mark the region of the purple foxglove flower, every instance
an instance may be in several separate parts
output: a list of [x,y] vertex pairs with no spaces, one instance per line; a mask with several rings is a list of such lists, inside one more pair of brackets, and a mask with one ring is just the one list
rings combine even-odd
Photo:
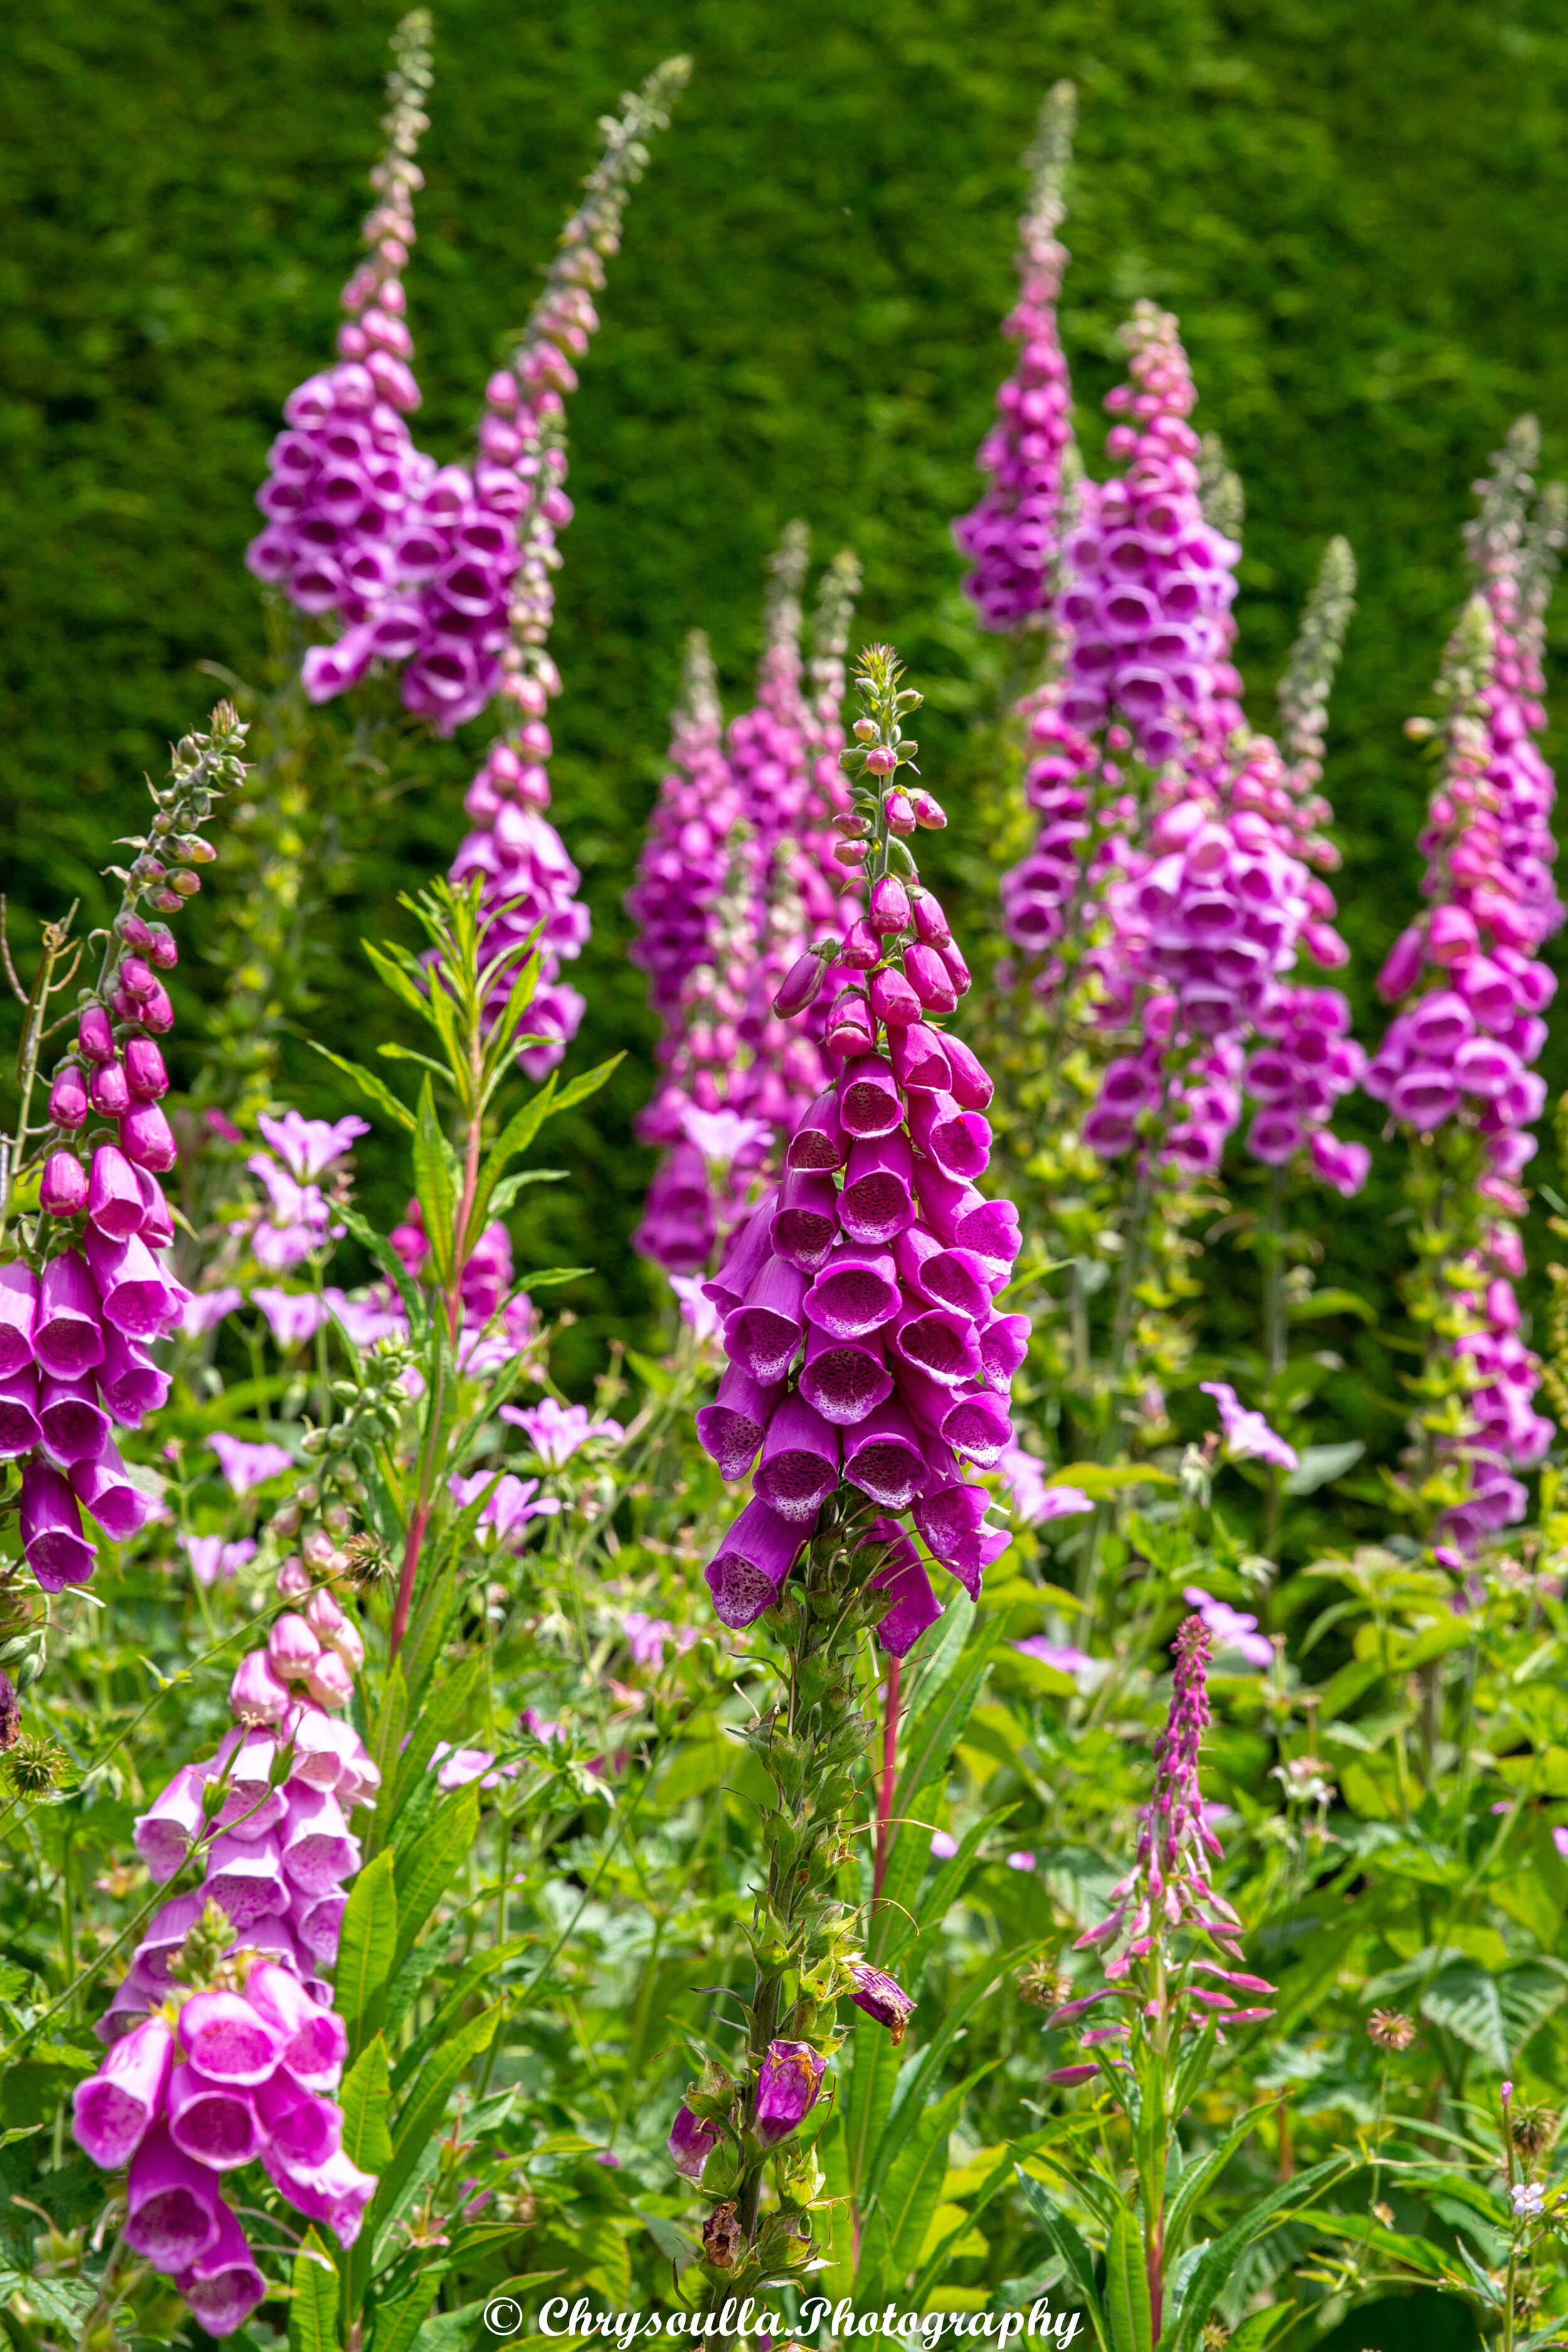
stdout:
[[84,1058],[93,1064],[110,1063],[114,1055],[112,1027],[106,1011],[100,1005],[93,1004],[85,1008],[79,1016],[78,1031],[79,1048]]
[[991,1499],[985,1489],[972,1487],[954,1479],[940,1484],[934,1474],[931,1484],[911,1507],[916,1526],[933,1556],[963,1582],[971,1598],[978,1600],[983,1572],[1007,1549],[1010,1539],[1006,1532],[987,1527],[984,1516]]
[[870,1580],[872,1589],[891,1591],[892,1603],[877,1626],[877,1641],[889,1654],[900,1659],[908,1654],[924,1631],[942,1615],[922,1562],[904,1530],[895,1520],[880,1519],[873,1523],[865,1541],[893,1545],[893,1554]]
[[845,1061],[838,1083],[837,1105],[842,1132],[847,1138],[867,1139],[889,1135],[903,1123],[904,1108],[893,1066],[879,1055],[871,1054]]
[[302,1680],[321,1654],[321,1643],[303,1616],[288,1612],[275,1620],[268,1635],[268,1655],[275,1673],[285,1681]]
[[262,2136],[253,2105],[247,2094],[229,2085],[207,2081],[190,2064],[174,2069],[168,2093],[168,2128],[175,2147],[194,2161],[215,2171],[229,2169],[251,2160],[261,2150]]
[[337,2085],[347,2056],[347,2034],[342,2019],[333,2009],[314,2003],[289,1970],[265,1963],[252,1969],[247,1980],[246,1999],[282,2039],[281,2063],[295,2080],[311,2092],[325,2093]]
[[203,1911],[205,1896],[194,1894],[177,1896],[163,1906],[151,1920],[134,1955],[135,1969],[157,1989],[158,1999],[174,1981],[170,1972],[171,1963],[178,1958],[186,1935]]
[[[858,1140],[851,1145],[844,1187],[839,1197],[839,1217],[843,1234],[851,1242],[874,1247],[885,1244],[912,1222],[915,1213],[912,1192],[914,1163],[909,1139],[900,1131]],[[917,1102],[934,1099],[921,1096]]]
[[64,1474],[35,1457],[23,1470],[20,1508],[20,1525],[24,1549],[34,1574],[46,1592],[58,1592],[68,1585],[86,1583],[90,1578],[97,1548],[82,1536],[79,1504]]
[[321,1966],[331,1967],[336,1960],[346,1898],[341,1895],[331,1894],[314,1897],[297,1894],[289,1908],[289,1926],[302,1948]]
[[683,2104],[678,2113],[667,2143],[668,2152],[678,2172],[695,2182],[700,2182],[708,2158],[719,2142],[719,2134],[711,2125],[700,2119]]
[[78,1252],[70,1249],[49,1262],[37,1288],[37,1311],[28,1335],[41,1370],[68,1380],[90,1370],[103,1360],[104,1349],[100,1300],[86,1262]]
[[175,2273],[187,2268],[209,2250],[217,2239],[222,2205],[214,2171],[190,2158],[175,2146],[165,2125],[160,2121],[146,2132],[132,2159],[127,2188],[126,2242],[161,2271]]
[[326,2162],[341,2147],[343,2113],[335,2102],[302,2088],[282,2067],[254,2094],[258,2116],[268,2140],[281,2160],[291,2168],[308,2171]]
[[129,1339],[149,1340],[161,1337],[178,1322],[183,1302],[139,1233],[114,1242],[102,1235],[89,1223],[84,1235],[87,1261],[102,1299],[103,1319]]
[[226,1911],[237,1930],[243,1932],[262,1918],[284,1913],[288,1907],[288,1889],[282,1874],[276,1835],[270,1832],[258,1840],[243,1840],[227,1832],[216,1838],[207,1851],[206,1877],[203,1893]]
[[994,1082],[970,1047],[955,1036],[944,1035],[942,1043],[952,1074],[951,1092],[963,1109],[984,1113],[995,1095]]
[[799,1270],[776,1256],[770,1256],[752,1285],[743,1305],[726,1318],[725,1343],[731,1358],[745,1366],[757,1381],[765,1384],[778,1380],[785,1373],[802,1340],[802,1305],[807,1284]]
[[844,1476],[887,1511],[902,1511],[928,1483],[928,1468],[919,1437],[909,1416],[895,1400],[879,1405],[845,1434],[844,1446]]
[[917,2004],[890,1977],[862,1960],[851,1960],[847,1967],[853,1984],[851,1998],[855,2005],[889,2031],[890,2040],[895,2047],[901,2043],[909,2019]]
[[932,1231],[948,1246],[959,1246],[1002,1265],[1012,1265],[1022,1245],[1016,1209],[1009,1201],[986,1202],[971,1183],[950,1178],[928,1160],[917,1163],[916,1182],[921,1213]]
[[835,1089],[817,1097],[804,1114],[785,1150],[786,1169],[818,1174],[833,1173],[843,1166],[847,1153]]
[[894,1256],[907,1294],[913,1293],[937,1306],[950,1308],[973,1322],[987,1320],[996,1283],[994,1267],[973,1252],[947,1248],[923,1225],[916,1224],[895,1239]]
[[333,1709],[344,1708],[352,1700],[353,1693],[353,1673],[345,1660],[337,1651],[324,1649],[309,1669],[304,1678],[306,1692],[321,1706]]
[[121,1984],[115,1988],[109,2010],[95,2022],[93,2032],[106,2048],[113,2048],[142,2022],[150,2008],[163,1996],[167,1986],[156,1983],[142,1966],[134,1962]]
[[131,1099],[128,1084],[122,1066],[118,1060],[111,1059],[94,1066],[89,1084],[89,1102],[94,1112],[104,1118],[118,1118],[130,1109]]
[[874,883],[870,891],[868,920],[871,930],[882,939],[897,934],[911,927],[912,916],[909,894],[903,883],[895,877],[888,874]]
[[151,1360],[141,1347],[110,1326],[103,1332],[104,1353],[98,1373],[100,1393],[113,1418],[123,1426],[137,1427],[146,1413],[158,1410],[166,1402],[172,1377]]
[[176,1772],[146,1812],[136,1819],[132,1835],[135,1848],[155,1883],[165,1883],[180,1870],[205,1823],[201,1798],[207,1776],[204,1768],[192,1766]]
[[881,1328],[898,1312],[900,1301],[895,1262],[890,1251],[873,1245],[852,1244],[837,1248],[805,1296],[803,1308],[809,1322],[837,1340],[860,1339]]
[[1027,1351],[1032,1328],[1028,1316],[1021,1314],[994,1316],[982,1325],[979,1333],[979,1348],[983,1374],[993,1388],[1005,1394]]
[[173,2061],[173,2036],[162,2018],[147,2018],[114,2044],[100,2072],[77,2085],[73,2094],[74,2133],[91,2160],[104,2169],[117,2170],[126,2166],[163,2108]]
[[785,1520],[793,1524],[815,1523],[820,1507],[838,1483],[839,1443],[837,1430],[797,1391],[778,1407],[769,1423],[754,1480],[755,1493]]
[[210,2248],[177,2274],[176,2286],[206,2333],[220,2339],[237,2331],[266,2295],[268,2287],[256,2264],[242,2227],[229,2207],[220,2198],[217,2207],[217,2232]]
[[270,2077],[282,2054],[283,2038],[244,1996],[234,1992],[216,1990],[195,1994],[182,2008],[179,2024],[180,2044],[194,2069],[212,2083],[254,2088]]
[[951,1307],[931,1307],[919,1302],[903,1307],[891,1328],[894,1355],[934,1381],[954,1388],[966,1385],[982,1376],[978,1326]]
[[269,2146],[262,2149],[262,2160],[271,2180],[296,2209],[310,2219],[325,2221],[344,2249],[353,2246],[359,2234],[364,2212],[377,2187],[376,2176],[359,2169],[341,2148],[322,2164],[310,2168],[289,2167]]
[[160,1048],[152,1038],[134,1036],[128,1040],[124,1051],[124,1065],[129,1091],[134,1101],[157,1102],[168,1091],[169,1078]]
[[230,1688],[230,1704],[240,1724],[280,1724],[293,1701],[290,1690],[278,1675],[266,1651],[248,1654],[237,1670]]
[[106,1437],[97,1458],[77,1460],[71,1466],[68,1478],[75,1495],[112,1540],[122,1541],[138,1531],[149,1517],[154,1505],[132,1481],[116,1448]]
[[718,1550],[705,1573],[720,1621],[738,1631],[754,1622],[777,1598],[810,1530],[784,1520],[765,1501],[754,1500],[743,1509],[721,1541]]
[[[911,986],[910,980],[895,966],[872,972],[867,988],[871,1015],[889,1030],[920,1023],[925,1012],[935,1008]],[[912,949],[907,951],[910,956],[920,951]]]
[[38,1417],[39,1384],[37,1369],[29,1362],[0,1379],[0,1456],[10,1457],[27,1452],[39,1442],[41,1432]]
[[931,1431],[941,1442],[984,1470],[997,1467],[1013,1442],[1014,1433],[1003,1396],[986,1387],[956,1390],[928,1379],[909,1366],[900,1373],[900,1393],[921,1428]]
[[700,1444],[716,1462],[727,1482],[741,1479],[751,1467],[783,1391],[783,1382],[759,1383],[744,1365],[731,1363],[721,1377],[715,1402],[699,1410],[695,1422]]
[[282,1863],[291,1885],[301,1894],[319,1896],[329,1892],[360,1867],[361,1851],[358,1842],[350,1836],[341,1808],[332,1795],[300,1783],[290,1783],[288,1791],[288,1821],[279,1835]]
[[790,969],[773,997],[773,1011],[783,1020],[805,1012],[820,993],[826,969],[823,959],[811,952],[801,954]]
[[19,1259],[0,1266],[0,1378],[6,1378],[35,1361],[34,1332],[39,1300],[39,1282],[33,1270]]
[[808,1325],[805,1360],[798,1393],[827,1422],[841,1429],[856,1425],[891,1394],[893,1386],[880,1339],[874,1335],[864,1339],[836,1339],[815,1322]]
[[172,1246],[174,1235],[173,1218],[161,1185],[155,1176],[145,1168],[136,1168],[134,1173],[142,1205],[142,1215],[140,1228],[141,1235],[151,1249],[159,1250]]
[[904,970],[907,982],[922,1012],[948,1014],[956,1008],[957,992],[942,952],[916,942],[904,950]]
[[774,2147],[795,2131],[816,2103],[826,2070],[826,2060],[808,2044],[774,2040],[764,2056],[757,2083],[754,2116],[756,2134],[765,2148]]
[[900,1092],[906,1094],[911,1089],[929,1092],[947,1091],[953,1083],[953,1041],[918,1022],[890,1031],[889,1050],[893,1070]]
[[826,1262],[838,1231],[837,1188],[828,1175],[786,1171],[776,1197],[777,1205],[771,1223],[771,1237],[775,1254],[804,1273],[815,1276]]
[[48,1107],[50,1121],[60,1129],[74,1131],[85,1124],[89,1107],[87,1088],[79,1065],[68,1061],[56,1076],[51,1087]]
[[89,1196],[87,1172],[73,1151],[61,1149],[51,1152],[46,1160],[40,1181],[40,1205],[46,1213],[58,1216],[70,1216],[79,1213]]
[[910,1107],[910,1129],[915,1143],[941,1172],[955,1181],[971,1182],[988,1167],[991,1139],[990,1125],[979,1112],[963,1110],[952,1095],[926,1093],[915,1097]]
[[100,1145],[93,1154],[90,1181],[86,1195],[88,1218],[100,1233],[111,1241],[122,1240],[143,1230],[144,1204],[136,1172],[130,1160],[113,1146]]

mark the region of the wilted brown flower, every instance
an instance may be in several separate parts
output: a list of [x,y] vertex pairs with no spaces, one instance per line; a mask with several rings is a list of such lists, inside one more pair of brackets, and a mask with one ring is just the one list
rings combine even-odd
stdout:
[[1380,2009],[1373,2011],[1367,2024],[1368,2034],[1376,2045],[1392,2053],[1402,2053],[1410,2047],[1415,2037],[1416,2028],[1415,2021],[1399,2011]]
[[18,1696],[11,1679],[0,1669],[0,1751],[8,1751],[15,1747],[20,1736],[21,1717]]
[[735,2202],[727,2201],[715,2206],[703,2225],[702,2237],[705,2257],[714,2269],[723,2271],[734,2268],[743,2251],[744,2240]]

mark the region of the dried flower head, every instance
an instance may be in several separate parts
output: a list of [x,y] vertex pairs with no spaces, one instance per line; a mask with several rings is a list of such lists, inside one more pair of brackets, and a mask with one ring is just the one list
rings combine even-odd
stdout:
[[20,1737],[21,1717],[18,1696],[9,1676],[0,1669],[0,1751],[7,1752],[15,1748]]
[[386,1580],[391,1570],[391,1550],[383,1538],[372,1532],[363,1532],[349,1538],[342,1547],[342,1555],[347,1578],[362,1593],[373,1591]]
[[12,1782],[18,1794],[26,1798],[43,1795],[58,1788],[68,1767],[68,1759],[58,1743],[46,1735],[23,1735],[16,1738],[8,1751],[7,1766]]
[[1545,2105],[1530,2105],[1510,2111],[1509,2121],[1513,2146],[1529,2159],[1537,2157],[1553,2142],[1560,2126],[1560,2117],[1554,2110]]
[[715,2206],[703,2225],[702,2235],[704,2255],[711,2267],[721,2272],[734,2268],[743,2252],[744,2237],[734,2201],[727,2201]]
[[1019,1973],[1016,1982],[1017,1994],[1026,2004],[1053,2011],[1071,1998],[1072,1982],[1053,1961],[1042,1958],[1035,1961]]
[[1392,2053],[1402,2053],[1409,2048],[1415,2038],[1416,2027],[1413,2019],[1395,2010],[1378,2009],[1373,2011],[1367,2024],[1368,2035],[1377,2046]]
[[1221,2321],[1216,2318],[1210,2318],[1204,2326],[1201,2340],[1205,2352],[1224,2352],[1230,2340],[1232,2331]]

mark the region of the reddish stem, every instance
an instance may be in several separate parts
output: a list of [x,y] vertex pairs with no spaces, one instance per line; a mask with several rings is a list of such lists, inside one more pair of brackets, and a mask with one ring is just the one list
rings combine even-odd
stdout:
[[882,1760],[878,1805],[878,1831],[874,1865],[873,1899],[880,1895],[889,1863],[891,1836],[891,1819],[895,1790],[897,1741],[900,1715],[901,1662],[898,1656],[890,1656],[885,1685]]

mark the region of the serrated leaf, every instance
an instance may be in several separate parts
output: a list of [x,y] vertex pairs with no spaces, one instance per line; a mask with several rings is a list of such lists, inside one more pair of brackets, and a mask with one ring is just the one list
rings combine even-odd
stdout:
[[488,1202],[487,1217],[491,1220],[502,1218],[509,1213],[520,1192],[531,1185],[565,1181],[571,1171],[555,1169],[519,1171],[503,1179],[495,1188]]
[[413,1132],[416,1127],[415,1116],[376,1075],[331,1051],[315,1039],[310,1039],[310,1045],[353,1084],[370,1103],[405,1132]]
[[624,1050],[587,1072],[574,1078],[558,1093],[552,1107],[552,1115],[575,1107],[599,1090],[626,1057]]
[[399,1755],[390,1790],[383,1801],[387,1804],[389,1818],[395,1820],[410,1790],[429,1767],[437,1744],[460,1727],[473,1694],[485,1672],[485,1659],[481,1656],[470,1659],[438,1687],[422,1708],[407,1745]]
[[464,2024],[435,2052],[409,2088],[397,2118],[391,2156],[381,2177],[375,2201],[376,2222],[391,2210],[404,2183],[445,2116],[447,2104],[470,2063],[488,2049],[500,2025],[502,2011],[497,2004]]
[[385,1849],[362,1868],[355,1880],[342,1920],[338,1959],[334,1971],[334,2004],[349,2029],[352,2049],[359,2049],[381,2023],[398,1941],[398,1904],[392,1852]]
[[1510,2061],[1507,2034],[1497,1979],[1475,1962],[1456,1962],[1444,1967],[1420,1998],[1421,2012],[1429,2021],[1452,2033],[1501,2074],[1508,2071]]

